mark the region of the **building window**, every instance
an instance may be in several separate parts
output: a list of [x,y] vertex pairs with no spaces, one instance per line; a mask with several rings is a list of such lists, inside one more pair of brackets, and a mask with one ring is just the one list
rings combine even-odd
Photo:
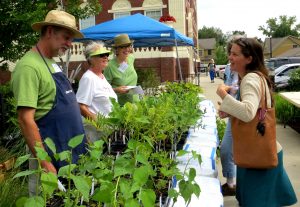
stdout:
[[120,18],[123,17],[130,16],[131,15],[130,12],[115,12],[114,15],[114,19]]
[[145,10],[144,15],[145,13],[145,16],[152,18],[158,21],[159,21],[159,19],[162,15],[162,11],[160,10]]
[[212,55],[212,50],[210,49],[208,49],[208,55]]
[[199,56],[203,56],[203,50],[199,50]]
[[79,24],[80,31],[81,30],[95,25],[95,16],[91,16],[85,19],[80,19]]

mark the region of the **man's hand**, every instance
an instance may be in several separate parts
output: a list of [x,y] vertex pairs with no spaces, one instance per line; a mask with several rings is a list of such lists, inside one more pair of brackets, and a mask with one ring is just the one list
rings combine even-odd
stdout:
[[57,174],[57,171],[53,164],[50,162],[43,160],[42,162],[41,160],[41,164],[42,168],[46,171],[44,172],[53,172],[51,173]]

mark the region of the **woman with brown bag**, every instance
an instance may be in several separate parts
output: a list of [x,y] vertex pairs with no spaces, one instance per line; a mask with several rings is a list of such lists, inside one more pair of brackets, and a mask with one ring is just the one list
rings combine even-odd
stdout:
[[[231,117],[233,140],[233,148],[234,160],[237,165],[236,197],[240,206],[247,207],[275,207],[291,205],[298,202],[292,186],[283,165],[283,158],[282,147],[276,140],[275,118],[273,106],[274,105],[271,93],[271,83],[268,77],[268,71],[264,65],[263,49],[259,42],[255,39],[251,38],[240,38],[232,40],[229,45],[229,59],[232,71],[236,71],[239,75],[240,80],[237,100],[228,94],[231,88],[223,84],[219,85],[216,93],[221,97],[222,101],[220,108],[220,117],[224,117],[227,115]],[[259,150],[265,143],[261,143],[261,140],[268,140],[269,145],[275,146],[266,146],[271,149],[270,156],[266,153],[262,149],[260,152],[265,153],[266,157],[270,157],[269,165],[264,164],[260,165],[265,158],[264,154],[254,160],[254,162],[248,162],[259,153]],[[243,143],[247,143],[245,149],[239,150]],[[242,131],[242,129],[249,129],[248,134]],[[271,158],[272,152],[276,159]],[[256,149],[252,149],[251,146],[256,146]],[[248,142],[252,139],[252,143]]]

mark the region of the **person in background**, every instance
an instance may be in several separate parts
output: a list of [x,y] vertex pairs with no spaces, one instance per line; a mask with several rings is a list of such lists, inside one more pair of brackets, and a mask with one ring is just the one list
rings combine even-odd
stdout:
[[[100,42],[96,42],[92,41],[85,48],[84,53],[89,66],[89,68],[83,75],[79,82],[79,86],[78,90],[76,94],[77,102],[79,103],[80,109],[82,116],[88,119],[96,120],[98,113],[104,116],[108,116],[112,109],[112,104],[110,98],[117,100],[117,96],[111,86],[107,81],[103,73],[108,63],[108,58],[111,52],[104,47],[104,43]],[[91,126],[86,123],[84,125],[87,137],[89,141],[93,142],[97,140],[97,135],[95,129]]]
[[[229,116],[227,123],[224,135],[221,143],[220,150],[220,154],[222,169],[222,173],[223,175],[226,179],[226,183],[222,185],[222,192],[223,196],[233,196],[235,195],[236,187],[235,183],[237,182],[235,181],[236,175],[236,167],[233,160],[232,138],[231,127],[231,121]],[[231,71],[229,63],[225,68],[226,79],[225,82],[226,85],[230,86],[234,83],[236,83],[237,85],[238,79],[238,74],[233,71]],[[234,98],[236,94],[236,90],[231,90],[230,96],[231,94]]]
[[114,51],[115,57],[109,61],[108,65],[104,72],[104,74],[107,80],[112,86],[118,97],[118,103],[122,106],[127,102],[133,102],[136,96],[131,94],[130,95],[128,86],[136,86],[137,82],[137,74],[134,67],[134,58],[132,54],[132,47],[133,41],[128,38],[130,37],[126,34],[119,34],[114,39],[114,43],[112,46]]
[[211,83],[214,83],[215,73],[216,65],[215,67],[214,59],[211,59],[208,65],[208,69],[211,81]]
[[[57,161],[54,157],[50,149],[44,144],[44,140],[48,137],[52,139],[56,146],[57,153],[71,149],[68,145],[69,140],[74,137],[85,133],[84,130],[79,108],[75,94],[67,78],[62,71],[53,58],[60,53],[63,53],[71,47],[73,38],[83,38],[83,35],[77,30],[75,17],[63,11],[55,10],[50,10],[46,16],[44,21],[35,23],[31,26],[33,30],[40,32],[40,38],[36,45],[19,60],[12,74],[11,87],[16,99],[18,119],[20,127],[26,141],[27,145],[33,156],[36,156],[35,146],[38,145],[45,148],[52,160],[51,163],[45,160],[41,161],[41,167],[47,172],[51,172],[55,174],[63,166],[67,164],[65,161]],[[84,136],[83,142],[78,146],[72,150],[72,163],[76,163],[80,155],[86,153],[86,140]],[[29,176],[29,195],[37,195],[36,188],[38,180],[37,176]],[[30,159],[29,164],[29,169],[37,169],[37,160]]]
[[[265,83],[266,87],[266,95],[268,108],[274,105],[272,95],[271,83],[268,75],[268,71],[265,67],[264,63],[263,50],[261,45],[255,38],[239,38],[232,41],[229,50],[230,50],[229,59],[231,66],[231,70],[237,72],[241,80],[239,85],[239,89],[237,95],[237,99],[229,94],[231,87],[224,84],[219,85],[216,92],[222,100],[220,107],[220,111],[223,118],[227,114],[237,118],[245,122],[250,122],[255,116],[258,109],[261,98],[261,91],[263,90],[261,87],[261,76],[254,72],[260,72]],[[283,206],[293,205],[297,200],[295,193],[283,165],[283,154],[281,145],[277,142],[278,163],[277,167],[269,169],[248,169],[237,166],[237,174],[236,197],[240,206],[252,207]],[[243,137],[233,137],[233,139],[243,139]]]

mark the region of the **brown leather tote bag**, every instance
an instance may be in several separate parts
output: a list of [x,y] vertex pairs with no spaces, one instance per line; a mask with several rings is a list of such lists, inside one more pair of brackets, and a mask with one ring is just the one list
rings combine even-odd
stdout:
[[261,74],[259,74],[260,76],[262,91],[262,97],[260,101],[260,107],[257,112],[256,115],[252,121],[246,123],[234,117],[231,117],[232,130],[233,142],[233,155],[235,164],[240,167],[246,168],[263,169],[267,169],[276,167],[278,163],[277,153],[276,134],[276,125],[275,110],[274,106],[267,108],[266,84]]

